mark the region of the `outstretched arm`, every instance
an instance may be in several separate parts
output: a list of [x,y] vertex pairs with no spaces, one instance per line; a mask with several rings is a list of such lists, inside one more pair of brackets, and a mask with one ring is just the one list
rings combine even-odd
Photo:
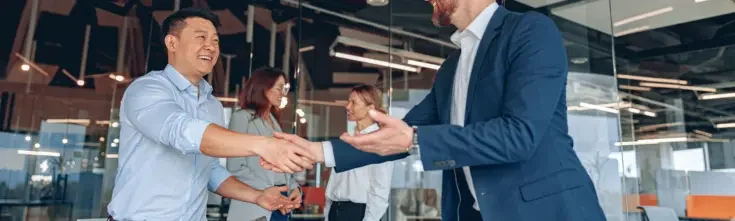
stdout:
[[[513,33],[514,38],[510,44],[510,69],[506,74],[505,91],[503,95],[503,103],[501,115],[488,120],[467,125],[463,127],[452,125],[437,125],[419,126],[417,130],[420,156],[425,170],[443,170],[468,166],[512,163],[526,160],[533,156],[546,131],[550,129],[550,122],[553,116],[566,109],[557,108],[564,94],[567,72],[567,61],[561,35],[549,17],[534,13],[524,14]],[[376,121],[385,124],[380,130],[370,134],[358,136],[343,136],[342,139],[364,151],[387,155],[405,152],[410,145],[414,132],[405,123],[373,111],[370,116]]]
[[256,155],[269,159],[280,167],[290,170],[300,171],[304,167],[311,168],[311,163],[301,157],[313,158],[308,152],[287,142],[276,139],[233,132],[217,125],[195,117],[186,111],[174,101],[172,91],[161,82],[146,78],[135,81],[126,91],[122,103],[121,112],[124,116],[123,124],[127,124],[138,131],[144,136],[148,138],[180,151],[184,154],[201,154],[214,157],[242,157]]

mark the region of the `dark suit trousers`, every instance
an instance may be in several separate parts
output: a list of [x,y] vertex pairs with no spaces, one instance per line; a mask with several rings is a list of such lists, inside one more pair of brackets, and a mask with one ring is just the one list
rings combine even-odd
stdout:
[[366,204],[357,203],[349,202],[332,202],[329,210],[328,219],[331,221],[361,221],[364,217],[366,208]]
[[456,176],[457,185],[459,189],[459,193],[461,197],[461,203],[460,201],[459,211],[457,215],[459,216],[459,221],[483,221],[482,217],[479,211],[474,209],[473,206],[475,201],[469,189],[469,185],[467,184],[464,171],[461,169],[453,169]]

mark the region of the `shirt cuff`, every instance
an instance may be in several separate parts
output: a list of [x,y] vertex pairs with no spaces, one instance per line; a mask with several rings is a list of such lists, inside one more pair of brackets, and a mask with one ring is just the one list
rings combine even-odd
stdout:
[[210,123],[206,121],[196,119],[189,123],[188,127],[184,129],[182,136],[186,143],[179,148],[184,154],[191,153],[201,153],[200,146],[206,129]]
[[224,168],[220,165],[219,166],[219,162],[216,158],[215,161],[216,165],[213,165],[212,170],[208,183],[208,189],[212,192],[216,192],[219,187],[225,180],[231,176],[231,174]]
[[325,141],[326,142],[322,142],[323,153],[324,157],[324,163],[326,167],[331,168],[336,166],[336,164],[334,156],[333,147],[331,144],[331,142]]

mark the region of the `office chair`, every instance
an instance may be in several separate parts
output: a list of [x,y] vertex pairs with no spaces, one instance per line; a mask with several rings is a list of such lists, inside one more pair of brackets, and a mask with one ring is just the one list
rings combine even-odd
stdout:
[[649,221],[679,221],[679,219],[674,210],[669,208],[654,206],[638,206],[639,209],[643,210],[643,214],[644,220]]

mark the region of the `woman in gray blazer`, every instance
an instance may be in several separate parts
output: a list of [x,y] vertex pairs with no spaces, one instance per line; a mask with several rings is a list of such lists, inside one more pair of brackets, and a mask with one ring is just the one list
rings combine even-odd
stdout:
[[[280,69],[266,68],[255,71],[247,82],[239,99],[241,109],[234,112],[230,120],[229,129],[238,132],[264,136],[273,136],[273,131],[282,132],[279,123],[281,98],[286,95],[289,89],[286,83],[286,76]],[[288,195],[291,200],[301,204],[301,191],[292,174],[278,173],[263,169],[260,165],[258,156],[239,158],[228,158],[226,166],[231,174],[243,182],[257,189],[263,190],[269,187],[287,185],[289,186],[289,192],[283,194]],[[268,220],[275,221],[284,221],[288,220],[287,214],[291,211],[285,210],[271,212],[251,203],[232,200],[230,204],[227,221],[249,221],[264,217]]]

